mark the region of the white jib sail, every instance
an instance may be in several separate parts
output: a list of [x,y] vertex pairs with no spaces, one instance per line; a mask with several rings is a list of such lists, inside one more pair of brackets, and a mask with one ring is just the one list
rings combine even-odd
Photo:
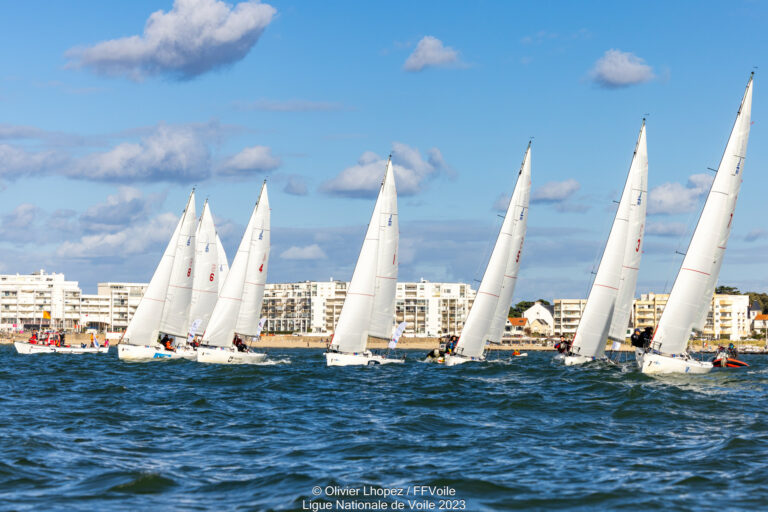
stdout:
[[209,320],[218,297],[221,278],[219,267],[218,241],[212,215],[207,201],[206,200],[196,234],[196,249],[193,274],[193,288],[190,307],[189,318],[190,324],[199,321],[196,332],[201,333],[205,331]]
[[375,290],[370,325],[369,335],[374,337],[390,339],[393,329],[393,323],[398,270],[398,252],[399,234],[396,187],[391,159],[387,164],[383,187],[381,193],[381,209],[378,216],[379,232],[379,238]]
[[[490,341],[492,335],[491,330],[494,323],[503,314],[506,320],[506,313],[499,313],[501,298],[505,281],[513,281],[517,278],[515,265],[509,268],[510,259],[517,260],[517,251],[521,249],[522,239],[524,235],[524,223],[522,233],[517,230],[516,226],[522,213],[522,223],[527,221],[527,210],[521,211],[517,204],[523,202],[523,192],[530,189],[530,143],[523,164],[518,174],[518,180],[482,280],[458,342],[456,352],[467,357],[480,357],[484,352],[486,341]],[[515,276],[507,279],[506,275]],[[503,331],[503,321],[500,327]],[[509,296],[511,301],[511,290]]]
[[189,326],[189,310],[192,294],[194,255],[196,246],[195,239],[197,224],[197,219],[195,211],[194,190],[193,190],[177,242],[177,245],[160,326],[160,332],[176,336],[187,337]]
[[511,214],[514,221],[513,234],[500,294],[494,317],[487,334],[487,339],[494,343],[500,343],[509,313],[519,270],[523,247],[527,226],[531,185],[531,163],[530,158],[531,146],[529,142],[519,173],[518,178],[508,209],[507,215]]
[[[178,222],[160,261],[140,302],[128,326],[121,342],[133,345],[156,345],[159,331],[159,327],[164,305],[179,236],[186,213],[186,207]],[[191,203],[192,195],[187,205]]]
[[654,343],[660,352],[668,354],[679,354],[684,352],[692,329],[701,329],[705,322],[731,229],[736,202],[740,188],[750,128],[753,81],[750,77],[729,139],[697,225],[654,336]]
[[239,314],[235,326],[235,332],[248,336],[258,336],[263,298],[267,275],[267,271],[270,248],[270,219],[271,215],[267,191],[266,181],[260,195],[258,209],[252,234]]
[[217,280],[218,281],[219,293],[220,293],[227,275],[229,271],[229,266],[225,249],[217,232],[216,239],[217,246],[218,264],[219,276]]
[[231,346],[240,309],[246,276],[252,236],[256,225],[260,205],[258,202],[253,210],[230,269],[227,275],[203,337],[202,345],[227,347]]
[[[379,247],[380,220],[383,207],[387,172],[382,183],[351,280],[348,287],[345,299],[333,337],[332,348],[341,352],[351,353],[364,352],[370,330],[377,279]],[[388,161],[387,168],[388,172],[390,165]]]
[[[635,175],[638,171],[637,152],[638,147],[636,143],[635,151],[612,227],[580,321],[575,334],[572,349],[573,353],[587,357],[600,357],[604,354],[606,341],[614,312],[621,282],[623,264],[627,247],[631,208],[631,203],[638,201],[635,192]],[[640,140],[645,132],[641,129]]]
[[610,328],[608,334],[609,339],[621,342],[625,341],[630,318],[642,254],[642,247],[646,217],[647,182],[648,174],[648,162],[645,121],[643,122],[630,172],[633,181],[630,206],[627,240],[622,267],[620,284]]

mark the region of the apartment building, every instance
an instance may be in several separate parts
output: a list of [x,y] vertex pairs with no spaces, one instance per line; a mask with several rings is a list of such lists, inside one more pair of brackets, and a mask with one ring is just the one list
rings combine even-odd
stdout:
[[76,281],[67,281],[64,275],[55,273],[48,274],[41,270],[30,274],[0,275],[0,330],[27,330],[40,327],[73,329],[79,324],[81,291]]

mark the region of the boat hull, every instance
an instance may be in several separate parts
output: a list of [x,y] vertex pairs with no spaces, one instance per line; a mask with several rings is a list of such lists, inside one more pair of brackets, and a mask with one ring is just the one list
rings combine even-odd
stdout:
[[462,364],[469,362],[484,362],[486,357],[468,357],[463,355],[455,354],[448,354],[445,356],[445,360],[444,364],[447,366],[454,366]]
[[181,348],[174,351],[167,350],[158,346],[140,345],[131,345],[122,343],[118,345],[118,356],[120,360],[128,361],[143,362],[158,360],[173,359],[180,359],[195,360],[196,356],[196,350],[189,348]]
[[594,357],[590,357],[579,355],[567,355],[562,358],[564,366],[571,366],[584,364],[590,362],[597,360],[598,359]]
[[78,346],[60,347],[49,345],[32,344],[25,342],[14,342],[14,347],[19,354],[35,354],[50,353],[73,354],[107,353],[108,353],[109,347],[85,347],[85,348]]
[[714,368],[711,362],[695,360],[686,354],[678,355],[674,357],[662,354],[648,353],[637,351],[636,356],[637,363],[641,372],[647,374],[705,374],[710,372]]
[[267,354],[255,352],[240,352],[234,349],[215,347],[199,347],[197,353],[196,361],[200,363],[219,364],[255,364],[260,363],[266,360]]
[[387,358],[385,356],[373,354],[369,352],[359,353],[325,352],[327,366],[360,366],[386,364],[400,364],[404,363],[404,359]]

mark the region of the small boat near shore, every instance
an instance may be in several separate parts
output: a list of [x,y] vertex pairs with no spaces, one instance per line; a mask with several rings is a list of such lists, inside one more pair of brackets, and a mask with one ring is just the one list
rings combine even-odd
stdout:
[[109,351],[109,346],[98,346],[100,347],[78,345],[74,346],[69,345],[63,346],[59,346],[43,344],[34,344],[27,342],[17,341],[13,343],[14,347],[19,354],[44,354],[48,353],[71,354],[94,354],[98,353],[105,354]]

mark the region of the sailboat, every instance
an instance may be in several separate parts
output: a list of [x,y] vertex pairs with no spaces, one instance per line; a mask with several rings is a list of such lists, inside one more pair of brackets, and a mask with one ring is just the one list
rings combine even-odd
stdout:
[[529,142],[519,171],[516,185],[512,195],[498,236],[473,304],[453,354],[445,354],[444,363],[447,367],[471,361],[484,361],[486,346],[491,343],[499,344],[507,320],[520,265],[520,261],[527,225],[531,180],[531,143]]
[[123,360],[147,360],[165,358],[180,358],[195,359],[195,350],[179,346],[175,351],[167,350],[159,344],[158,339],[160,333],[186,338],[188,313],[192,284],[192,271],[194,256],[196,223],[194,190],[193,190],[161,260],[118,346],[118,357]]
[[591,288],[583,314],[576,330],[570,353],[564,355],[563,362],[567,365],[574,365],[605,358],[606,338],[621,342],[625,342],[641,256],[646,212],[647,180],[648,164],[645,120],[643,120],[623,192],[597,272]]
[[329,349],[326,353],[327,366],[340,366],[401,363],[405,360],[376,354],[367,349],[368,336],[390,340],[393,330],[393,322],[398,266],[398,248],[399,236],[396,189],[393,169],[390,156],[372,215]]
[[750,127],[753,80],[753,72],[749,80],[729,139],[697,225],[651,343],[649,351],[636,350],[636,360],[641,372],[651,374],[678,373],[694,373],[701,374],[710,372],[713,366],[711,362],[699,361],[690,356],[687,351],[687,346],[692,330],[701,331],[705,325],[730,232],[737,200],[740,189]]
[[208,202],[206,200],[196,233],[196,244],[193,274],[193,285],[188,317],[189,333],[192,338],[204,332],[218,298],[219,292],[228,271],[226,255],[219,239]]
[[197,352],[197,361],[205,363],[232,364],[250,364],[263,362],[267,354],[249,351],[239,351],[233,343],[237,334],[248,337],[258,337],[261,331],[259,327],[270,248],[270,210],[266,182],[265,181],[238,249],[212,312],[200,346]]

